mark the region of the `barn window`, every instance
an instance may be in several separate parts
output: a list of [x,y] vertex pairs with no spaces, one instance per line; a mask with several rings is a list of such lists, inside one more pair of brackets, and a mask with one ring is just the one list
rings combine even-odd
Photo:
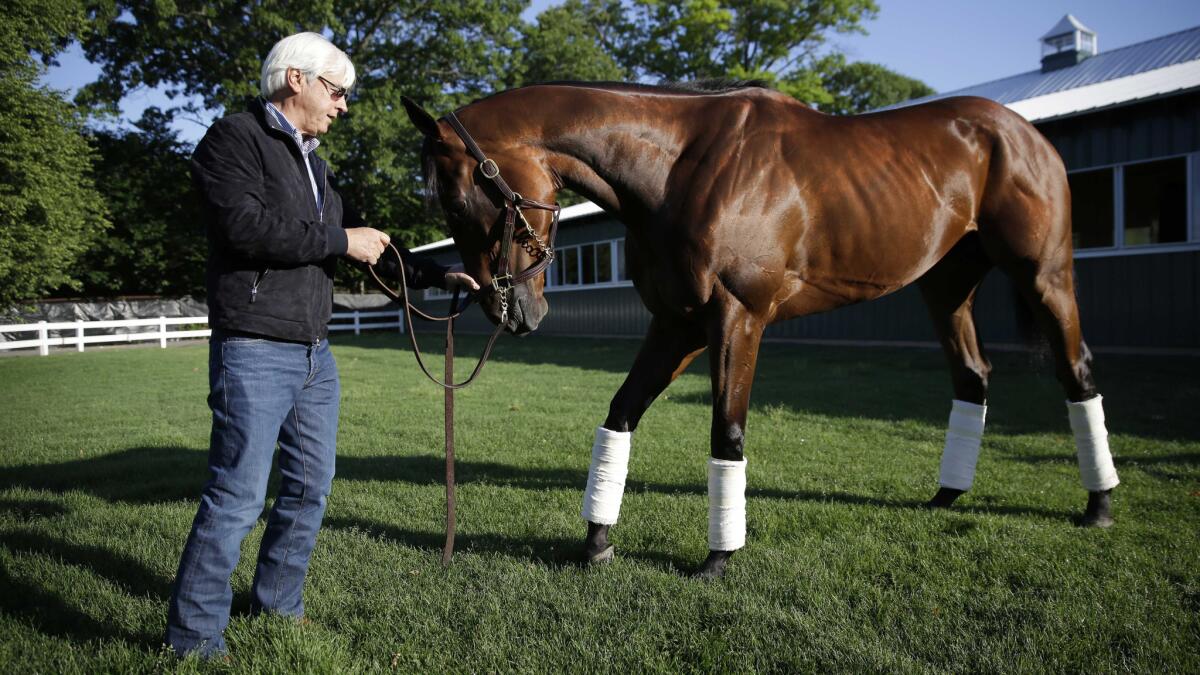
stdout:
[[595,266],[596,274],[595,279],[596,283],[608,283],[613,281],[612,256],[612,252],[615,242],[604,242],[596,246],[595,251]]
[[1187,240],[1187,165],[1184,156],[1169,159],[1128,165],[1123,168],[1124,180],[1124,244],[1128,246],[1181,242]]
[[1100,170],[1077,172],[1068,175],[1071,193],[1072,211],[1072,231],[1073,247],[1077,249],[1111,247],[1114,243],[1114,188],[1113,169],[1108,168]]
[[562,268],[562,285],[577,285],[580,283],[579,268],[579,247],[566,247],[560,251],[556,263],[560,263]]
[[558,288],[621,285],[626,285],[627,279],[624,269],[624,239],[617,239],[567,246],[556,247],[556,259],[547,272],[547,288]]

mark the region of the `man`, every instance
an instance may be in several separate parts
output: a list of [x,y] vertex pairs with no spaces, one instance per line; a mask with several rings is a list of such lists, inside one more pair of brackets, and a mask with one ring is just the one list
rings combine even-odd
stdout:
[[[333,477],[340,385],[326,336],[332,301],[332,281],[338,256],[375,265],[390,240],[386,233],[360,225],[343,205],[328,166],[316,155],[317,139],[347,107],[346,92],[354,85],[355,69],[345,54],[317,33],[300,33],[278,41],[264,61],[261,78],[262,96],[250,111],[225,117],[211,126],[192,157],[193,177],[207,213],[209,248],[207,283],[210,318],[209,403],[213,416],[209,460],[210,476],[183,552],[170,603],[166,642],[180,654],[218,655],[227,651],[222,635],[229,619],[232,595],[230,577],[238,561],[240,545],[262,511],[276,443],[282,480],[277,498],[267,520],[252,588],[251,611],[303,616],[302,587]],[[409,286],[478,287],[468,275],[404,253]]]

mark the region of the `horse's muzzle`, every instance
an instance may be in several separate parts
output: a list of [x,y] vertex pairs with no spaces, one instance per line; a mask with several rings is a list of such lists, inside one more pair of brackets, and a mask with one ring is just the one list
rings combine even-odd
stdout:
[[[548,312],[548,302],[544,297],[531,291],[527,285],[522,284],[513,288],[509,294],[508,315],[504,330],[514,335],[522,336],[530,333],[537,329],[541,321]],[[501,321],[502,312],[498,294],[490,293],[479,303],[492,324],[497,324]]]

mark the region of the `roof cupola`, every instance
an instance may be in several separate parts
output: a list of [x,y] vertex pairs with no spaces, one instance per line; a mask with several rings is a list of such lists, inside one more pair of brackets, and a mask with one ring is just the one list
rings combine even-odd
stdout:
[[1042,52],[1041,69],[1043,73],[1073,66],[1094,55],[1098,52],[1097,34],[1085,26],[1071,14],[1067,14],[1049,31],[1041,37]]

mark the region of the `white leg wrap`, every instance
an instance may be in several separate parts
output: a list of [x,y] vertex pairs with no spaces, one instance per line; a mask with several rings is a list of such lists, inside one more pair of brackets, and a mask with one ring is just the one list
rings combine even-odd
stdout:
[[587,484],[583,500],[582,518],[590,522],[605,525],[615,524],[618,519],[626,477],[631,444],[631,432],[619,432],[611,431],[601,426],[597,428],[592,453]]
[[713,551],[732,551],[742,548],[745,544],[746,530],[746,460],[736,461],[722,460],[710,458],[708,465],[709,524],[709,549]]
[[1119,484],[1108,442],[1101,396],[1098,396],[1080,403],[1067,402],[1070,424],[1075,438],[1080,475],[1083,487],[1092,493],[1111,489]]
[[940,486],[948,488],[966,491],[972,486],[985,423],[986,405],[980,405],[953,399],[940,467]]

